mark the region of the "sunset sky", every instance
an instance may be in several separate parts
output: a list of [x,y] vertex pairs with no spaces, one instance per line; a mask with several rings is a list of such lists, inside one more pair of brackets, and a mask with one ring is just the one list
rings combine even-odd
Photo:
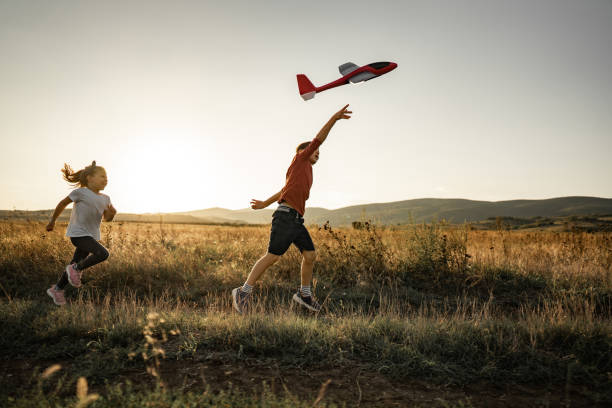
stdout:
[[[485,200],[535,199],[574,195],[612,198],[612,0],[346,1],[50,1],[0,1],[0,209],[50,209],[71,191],[59,171],[65,161],[78,170],[94,159],[108,170],[109,183],[105,191],[120,212],[163,212],[195,210],[217,206],[234,209],[247,207],[251,198],[264,200],[281,188],[297,144],[313,138],[331,114],[349,102],[354,118],[337,123],[322,147],[320,159],[314,168],[314,183],[307,206],[335,208],[356,204],[431,197]],[[350,61],[360,65],[378,61],[394,61],[400,66],[384,77],[327,91],[306,102],[299,97],[295,75],[304,72],[317,86],[339,78],[338,65]]]

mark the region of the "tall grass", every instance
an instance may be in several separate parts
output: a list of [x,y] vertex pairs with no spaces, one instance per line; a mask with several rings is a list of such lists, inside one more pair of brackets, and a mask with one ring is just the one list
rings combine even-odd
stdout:
[[[243,282],[253,263],[266,251],[269,227],[231,227],[149,224],[103,224],[103,243],[112,253],[108,261],[85,272],[83,289],[66,291],[70,304],[62,308],[54,307],[43,291],[56,281],[74,249],[59,232],[45,233],[43,224],[0,222],[0,331],[0,358],[68,362],[72,372],[63,379],[63,391],[56,392],[31,381],[18,385],[7,377],[0,380],[0,401],[16,397],[17,390],[69,402],[79,377],[85,377],[100,396],[91,406],[117,401],[152,401],[160,390],[137,388],[129,391],[111,378],[145,368],[170,384],[160,402],[177,397],[176,388],[164,375],[164,362],[176,361],[189,365],[204,361],[240,365],[274,364],[284,369],[315,369],[360,367],[398,382],[418,378],[436,384],[511,383],[569,387],[588,386],[585,397],[593,401],[611,401],[612,333],[610,322],[612,302],[612,234],[486,231],[436,224],[394,229],[365,224],[359,229],[309,228],[319,254],[315,268],[315,293],[324,305],[324,312],[313,316],[291,307],[290,297],[299,281],[299,252],[292,248],[266,275],[254,294],[254,312],[242,317],[232,312],[229,291]],[[255,397],[252,389],[201,389],[202,393],[184,398],[185,406],[205,395],[213,401],[264,401],[272,406],[312,404],[317,395],[296,397],[292,394]],[[154,326],[146,316],[159,316]]]

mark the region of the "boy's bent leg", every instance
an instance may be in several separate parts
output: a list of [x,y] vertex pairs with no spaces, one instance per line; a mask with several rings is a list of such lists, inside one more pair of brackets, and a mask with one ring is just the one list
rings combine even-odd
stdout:
[[293,301],[310,310],[315,312],[319,312],[322,306],[316,301],[312,295],[310,284],[311,284],[314,263],[316,258],[316,254],[314,250],[305,250],[301,252],[303,256],[301,267],[301,286],[297,293],[293,297]]
[[304,251],[303,255],[301,271],[301,286],[293,296],[293,301],[306,308],[317,313],[321,310],[321,305],[317,302],[312,294],[310,284],[312,277],[312,272],[314,263],[315,255],[314,251]]
[[256,262],[249,274],[246,283],[251,286],[254,286],[264,272],[280,258],[280,255],[276,255],[268,252]]
[[300,225],[299,232],[293,242],[300,250],[302,254],[301,271],[301,286],[310,286],[313,272],[313,267],[316,257],[315,247],[308,231],[303,225]]
[[316,258],[316,253],[313,245],[307,230],[304,228],[305,233],[301,235],[299,240],[296,243],[302,252],[301,285],[297,292],[293,297],[293,301],[302,306],[314,312],[319,312],[321,309],[321,305],[315,299],[310,288],[310,284],[312,280],[312,271],[314,267],[314,263]]
[[314,250],[310,251],[302,251],[301,274],[301,286],[310,286],[311,281],[312,279],[314,263],[316,258],[316,253]]

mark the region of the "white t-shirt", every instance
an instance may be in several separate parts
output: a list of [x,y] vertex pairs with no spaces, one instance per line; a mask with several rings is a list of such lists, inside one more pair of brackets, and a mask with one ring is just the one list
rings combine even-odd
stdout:
[[74,203],[69,224],[66,232],[66,236],[71,237],[77,237],[90,236],[97,240],[100,240],[100,225],[104,210],[108,207],[111,202],[109,196],[101,193],[97,194],[85,187],[73,190],[68,196]]

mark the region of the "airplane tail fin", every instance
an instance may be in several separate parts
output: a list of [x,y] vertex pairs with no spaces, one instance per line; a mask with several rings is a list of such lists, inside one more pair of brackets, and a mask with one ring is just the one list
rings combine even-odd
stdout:
[[308,79],[306,75],[302,74],[298,74],[297,77],[298,86],[301,97],[305,100],[309,100],[315,97],[316,89],[312,82]]

